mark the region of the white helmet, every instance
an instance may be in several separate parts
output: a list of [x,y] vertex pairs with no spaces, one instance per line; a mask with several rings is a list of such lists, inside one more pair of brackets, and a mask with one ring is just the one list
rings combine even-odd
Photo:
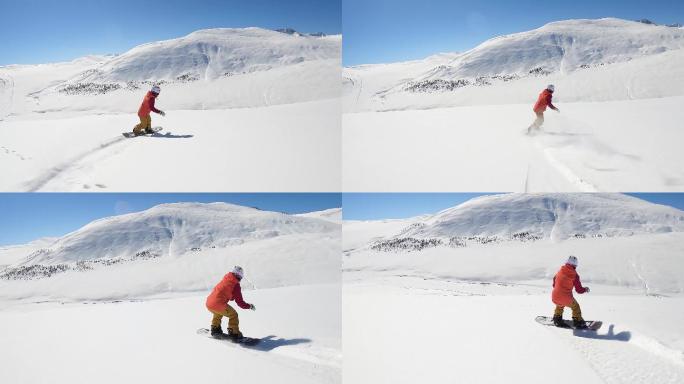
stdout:
[[232,273],[236,275],[239,279],[242,279],[244,275],[244,271],[242,267],[240,266],[235,266],[232,271]]
[[555,86],[553,84],[549,84],[546,89],[552,92],[556,91],[555,90]]
[[578,260],[575,256],[571,255],[568,258],[566,263],[576,267],[578,264]]
[[157,85],[153,85],[151,89],[151,92],[158,94],[160,93],[160,87]]

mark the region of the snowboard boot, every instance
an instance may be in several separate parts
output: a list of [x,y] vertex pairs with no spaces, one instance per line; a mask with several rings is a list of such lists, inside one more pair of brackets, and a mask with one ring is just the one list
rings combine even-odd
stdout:
[[151,128],[146,128],[144,132],[144,134],[153,134],[156,132]]
[[567,328],[567,326],[563,320],[562,316],[554,316],[552,320],[553,320],[553,324],[557,327],[562,327]]
[[241,342],[244,337],[241,332],[238,331],[236,332],[229,328],[228,329],[227,338],[236,343]]
[[574,328],[579,329],[586,329],[588,328],[586,322],[582,319],[573,319],[573,324]]
[[216,327],[212,326],[210,330],[211,334],[211,336],[218,339],[225,338],[226,336],[221,329],[221,327]]

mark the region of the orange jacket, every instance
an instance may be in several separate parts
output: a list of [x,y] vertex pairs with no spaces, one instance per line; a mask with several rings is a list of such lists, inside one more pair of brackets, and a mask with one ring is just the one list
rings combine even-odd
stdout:
[[161,111],[155,108],[155,102],[157,95],[150,91],[148,91],[143,100],[138,111],[138,117],[144,117],[149,116],[151,111],[157,113]]
[[211,293],[207,298],[206,303],[206,307],[211,310],[217,312],[222,312],[226,310],[228,301],[235,300],[238,306],[244,309],[249,309],[250,305],[243,300],[240,283],[237,277],[232,272],[228,272],[223,278],[213,289]]
[[586,289],[582,286],[579,275],[577,273],[575,267],[569,264],[564,264],[554,277],[553,281],[552,300],[556,305],[568,306],[572,303],[573,299],[572,291],[574,287],[578,294],[586,293]]
[[548,106],[552,109],[557,109],[552,103],[552,92],[545,88],[539,95],[538,99],[533,108],[534,112],[539,113],[544,112]]

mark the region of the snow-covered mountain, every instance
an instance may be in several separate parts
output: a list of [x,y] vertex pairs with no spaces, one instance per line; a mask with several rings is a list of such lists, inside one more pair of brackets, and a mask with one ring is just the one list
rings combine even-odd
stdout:
[[[321,283],[329,284],[339,280],[340,225],[327,220],[267,211],[224,203],[175,203],[158,205],[144,211],[100,219],[55,240],[29,246],[0,249],[0,260],[6,252],[15,259],[19,259],[18,251],[26,250],[20,261],[6,266],[0,273],[0,283],[6,298],[47,296],[73,298],[135,297],[170,292],[207,289],[236,264],[244,266],[251,285],[262,288]],[[118,284],[123,280],[127,281],[124,287]]]
[[647,294],[684,293],[682,253],[684,249],[684,211],[619,194],[576,193],[572,194],[511,194],[482,196],[430,216],[401,220],[373,221],[345,221],[343,231],[344,271],[353,273],[361,280],[369,275],[390,276],[414,276],[482,281],[543,281],[545,287],[570,254],[580,259],[580,272],[585,282],[626,288]]
[[80,81],[107,82],[151,81],[213,80],[221,77],[266,70],[301,63],[307,61],[324,60],[339,57],[339,38],[312,36],[295,33],[286,33],[258,28],[217,28],[196,31],[184,37],[140,45],[114,58],[95,70],[83,73]]
[[553,194],[511,194],[482,196],[414,222],[400,233],[397,237],[431,238],[449,238],[457,236],[477,236],[509,238],[523,234],[536,238],[560,240],[572,237],[595,237],[600,236],[613,237],[655,233],[684,232],[684,212],[671,207],[650,203],[634,197],[618,194],[573,193],[570,194],[555,193]]
[[224,203],[176,203],[158,205],[145,211],[110,217],[94,221],[79,229],[56,240],[49,248],[36,252],[29,256],[28,263],[57,263],[117,257],[129,257],[146,251],[159,256],[179,256],[191,251],[206,248],[222,248],[247,242],[297,234],[323,234],[335,231],[337,226],[324,221],[280,213],[266,211]]
[[665,26],[659,26],[613,18],[569,20],[552,22],[534,30],[493,38],[435,68],[423,74],[419,79],[453,79],[472,78],[480,76],[544,74],[554,72],[567,73],[589,67],[624,62],[684,47],[684,30]]
[[322,36],[297,33],[291,34],[259,28],[217,28],[197,31],[183,37],[140,45],[120,55],[90,56],[63,63],[32,65],[12,65],[0,67],[0,109],[5,117],[35,112],[46,113],[69,111],[124,112],[135,111],[142,97],[152,84],[162,85],[161,103],[165,108],[184,109],[212,109],[236,107],[250,107],[308,101],[339,97],[339,86],[341,35]]
[[680,95],[682,71],[678,69],[684,62],[684,29],[612,18],[566,20],[549,23],[537,29],[493,38],[465,52],[435,55],[422,60],[400,63],[367,65],[345,68],[345,108],[351,111],[371,109],[384,110],[487,103],[521,102],[531,97],[524,90],[533,86],[532,94],[549,81],[560,85],[559,90],[565,100],[613,100]]

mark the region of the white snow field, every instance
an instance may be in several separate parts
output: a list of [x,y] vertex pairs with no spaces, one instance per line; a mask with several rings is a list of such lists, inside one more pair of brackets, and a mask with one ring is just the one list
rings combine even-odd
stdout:
[[[183,383],[204,379],[214,381],[237,380],[247,383],[260,383],[277,376],[283,383],[339,383],[341,379],[341,354],[340,225],[317,217],[330,213],[311,213],[309,217],[264,211],[222,203],[205,204],[180,203],[159,205],[146,211],[97,220],[63,237],[38,241],[24,246],[24,257],[18,258],[20,247],[0,248],[0,263],[9,265],[0,270],[0,344],[0,358],[4,361],[0,381],[30,383],[57,382],[115,382],[145,380]],[[244,266],[246,275],[242,285],[244,299],[257,307],[255,312],[238,309],[241,329],[246,335],[263,339],[252,350],[195,333],[200,328],[208,328],[211,316],[203,304],[210,290],[235,265]]]
[[[621,195],[563,194],[508,195],[481,197],[442,212],[413,219],[400,220],[343,222],[343,382],[407,383],[412,382],[451,383],[456,382],[479,383],[513,382],[538,383],[678,383],[684,381],[684,311],[684,284],[680,278],[684,273],[684,212]],[[552,316],[554,306],[550,298],[552,277],[570,254],[579,257],[578,274],[591,292],[576,296],[585,319],[604,321],[598,332],[554,328],[535,323],[536,315]]]
[[[684,93],[684,29],[608,18],[595,20],[568,20],[551,23],[535,30],[494,38],[466,52],[439,54],[417,61],[356,66],[344,69],[343,102],[343,188],[347,191],[422,191],[431,190],[544,192],[563,191],[684,191],[684,172],[679,166],[684,160],[681,149]],[[534,119],[532,107],[539,93],[550,83],[555,85],[554,103],[562,112],[547,111],[545,124],[537,135],[527,135],[527,128]]]
[[[91,56],[64,63],[33,65],[13,65],[0,67],[0,165],[4,170],[0,190],[11,191],[147,191],[170,190],[236,191],[273,190],[338,191],[340,186],[340,36],[315,36],[266,30],[258,28],[232,29],[199,30],[181,38],[141,45],[117,56]],[[137,110],[145,94],[154,83],[163,88],[155,106],[168,113],[165,118],[152,113],[152,125],[165,128],[158,134],[126,140],[122,135],[138,123]]]

